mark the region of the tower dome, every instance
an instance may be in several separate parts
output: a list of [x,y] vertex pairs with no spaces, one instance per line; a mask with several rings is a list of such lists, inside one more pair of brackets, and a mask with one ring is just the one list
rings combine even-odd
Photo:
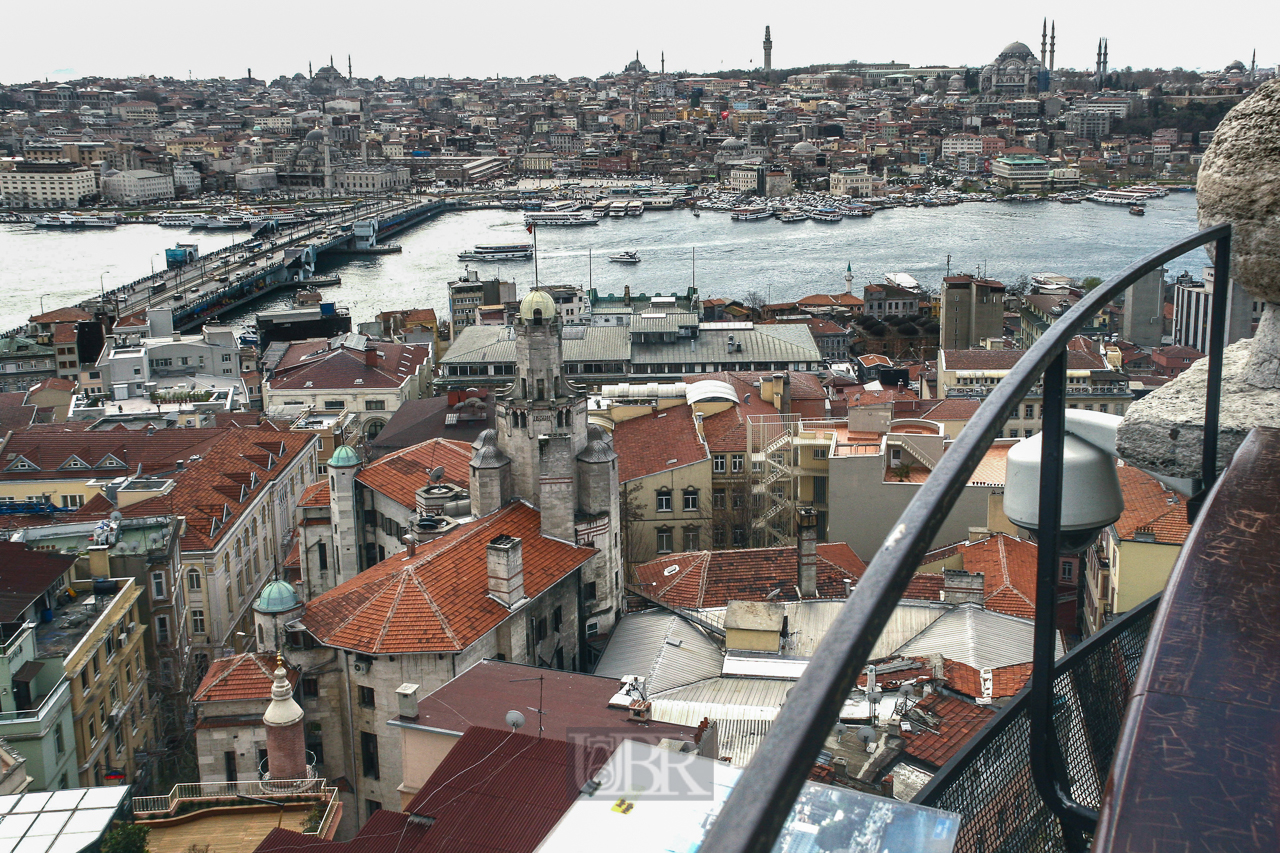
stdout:
[[308,132],[303,139],[305,143],[316,145],[324,142],[324,134],[323,130],[317,127]]
[[522,300],[519,307],[519,317],[521,321],[527,323],[548,321],[556,315],[555,303],[551,296],[544,291],[535,289],[525,296]]
[[999,58],[1031,58],[1033,54],[1030,48],[1025,44],[1019,41],[1016,41],[1006,46],[1002,51]]
[[335,451],[326,464],[330,467],[353,467],[360,464],[360,460],[357,454],[349,446],[341,445]]
[[265,614],[274,614],[288,612],[301,606],[301,602],[293,586],[282,580],[277,579],[271,581],[264,586],[258,598],[254,604],[254,608],[257,612]]

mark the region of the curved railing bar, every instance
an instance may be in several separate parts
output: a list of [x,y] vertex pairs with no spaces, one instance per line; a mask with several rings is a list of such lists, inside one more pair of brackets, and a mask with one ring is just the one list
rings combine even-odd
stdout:
[[[1116,296],[1144,276],[1192,250],[1216,241],[1219,274],[1227,271],[1231,231],[1229,224],[1221,224],[1201,231],[1135,263],[1090,292],[1052,324],[989,395],[897,520],[852,594],[831,625],[790,696],[708,832],[701,850],[713,853],[770,853],[814,762],[870,652],[935,535],[1004,423],[1054,360],[1061,357],[1064,368],[1066,345]],[[1206,435],[1216,434],[1217,414],[1214,396],[1206,416]],[[1210,371],[1221,372],[1221,349],[1210,353]],[[1065,804],[1054,797],[1048,804],[1061,818]],[[1045,447],[1063,442],[1061,433],[1055,438],[1045,435]],[[1229,277],[1224,274],[1214,292],[1225,291]],[[1214,311],[1214,322],[1222,321],[1222,312]]]

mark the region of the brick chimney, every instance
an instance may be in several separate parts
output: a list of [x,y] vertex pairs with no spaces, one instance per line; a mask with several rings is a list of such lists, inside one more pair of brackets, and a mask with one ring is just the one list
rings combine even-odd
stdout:
[[364,351],[364,362],[366,367],[376,368],[378,365],[378,352],[376,346],[372,345],[366,345]]
[[943,591],[943,600],[947,603],[975,602],[979,603],[983,602],[985,580],[984,573],[980,572],[970,573],[962,569],[948,569],[943,571],[944,584]]
[[490,541],[487,546],[487,565],[489,594],[510,609],[525,598],[522,558],[522,541],[518,538],[503,534]]
[[816,510],[811,507],[799,507],[797,511],[798,541],[798,586],[802,598],[817,598],[817,568],[816,547],[818,518]]

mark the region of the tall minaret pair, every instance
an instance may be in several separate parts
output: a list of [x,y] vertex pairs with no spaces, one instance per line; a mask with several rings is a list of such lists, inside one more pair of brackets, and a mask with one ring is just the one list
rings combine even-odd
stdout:
[[773,43],[771,37],[770,28],[767,24],[765,32],[763,44],[764,66],[764,71],[767,78],[771,72],[772,67],[771,62],[771,55]]
[[1105,84],[1105,79],[1108,72],[1108,63],[1109,45],[1107,39],[1103,38],[1099,40],[1098,46],[1096,70],[1097,85],[1100,90]]

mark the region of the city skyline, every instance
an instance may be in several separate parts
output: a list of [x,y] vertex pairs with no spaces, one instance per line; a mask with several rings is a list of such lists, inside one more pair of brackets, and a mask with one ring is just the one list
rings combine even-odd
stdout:
[[[1043,11],[1006,15],[996,24],[977,24],[971,11],[929,2],[907,22],[897,10],[867,10],[844,26],[822,27],[788,20],[777,8],[755,1],[727,20],[710,10],[662,1],[646,6],[644,16],[612,28],[552,20],[523,4],[502,2],[491,8],[498,25],[474,34],[475,17],[467,7],[443,7],[428,17],[410,13],[394,22],[373,16],[370,26],[345,30],[332,26],[321,11],[301,21],[295,11],[269,6],[256,11],[253,19],[212,17],[172,30],[175,35],[134,50],[132,42],[114,37],[134,26],[115,21],[62,35],[54,52],[39,38],[17,42],[0,59],[0,84],[99,77],[238,78],[251,68],[256,79],[271,80],[322,66],[331,55],[343,73],[350,54],[356,77],[520,77],[553,73],[565,78],[618,72],[637,54],[650,71],[658,71],[664,56],[667,71],[701,73],[762,67],[764,27],[772,26],[773,69],[852,61],[907,63],[913,65],[980,66],[991,61],[1004,45],[1019,40],[1038,52]],[[1092,70],[1098,38],[1109,39],[1111,70],[1151,68],[1218,70],[1234,59],[1249,63],[1259,33],[1280,29],[1280,9],[1257,9],[1245,25],[1202,31],[1183,22],[1121,6],[1106,17],[1070,9],[1055,14],[1058,69]],[[37,32],[45,14],[26,6],[10,14],[14,32]],[[1264,42],[1259,67],[1276,64]],[[70,12],[82,7],[88,19],[94,14],[83,0],[72,0]],[[197,32],[200,48],[175,34]]]

